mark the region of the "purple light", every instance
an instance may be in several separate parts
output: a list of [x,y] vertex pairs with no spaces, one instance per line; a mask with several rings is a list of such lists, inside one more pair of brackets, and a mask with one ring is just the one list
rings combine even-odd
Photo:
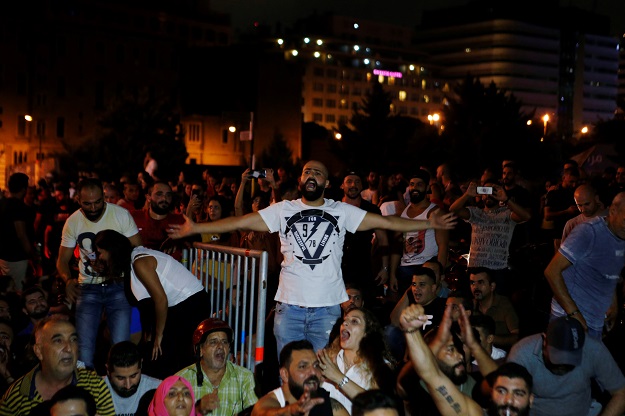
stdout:
[[403,77],[403,74],[400,72],[381,70],[375,69],[373,71],[374,76],[375,75],[388,77],[401,78]]

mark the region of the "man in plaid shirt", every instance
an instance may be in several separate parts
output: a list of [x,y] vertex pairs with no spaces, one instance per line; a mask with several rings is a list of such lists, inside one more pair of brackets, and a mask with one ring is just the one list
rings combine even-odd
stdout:
[[201,322],[193,334],[193,342],[197,358],[197,362],[179,371],[177,375],[183,377],[189,381],[193,387],[196,400],[196,409],[202,414],[211,413],[212,416],[230,416],[234,413],[238,413],[255,404],[258,400],[254,390],[255,384],[252,372],[245,368],[232,363],[229,359],[230,349],[234,332],[227,323],[217,318],[211,318]]

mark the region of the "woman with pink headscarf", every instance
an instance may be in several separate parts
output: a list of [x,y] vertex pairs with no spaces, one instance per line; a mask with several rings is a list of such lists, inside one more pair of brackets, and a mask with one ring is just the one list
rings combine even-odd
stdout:
[[162,381],[156,391],[148,409],[149,416],[191,416],[196,414],[195,405],[195,400],[192,386],[185,378],[177,376],[170,376]]

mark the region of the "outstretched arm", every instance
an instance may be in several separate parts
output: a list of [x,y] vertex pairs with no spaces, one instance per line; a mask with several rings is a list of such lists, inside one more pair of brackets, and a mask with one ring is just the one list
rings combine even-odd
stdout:
[[428,220],[421,220],[407,219],[394,216],[383,216],[367,212],[357,230],[362,231],[373,229],[385,229],[395,231],[404,232],[419,231],[429,229],[451,229],[455,227],[456,223],[456,217],[452,214],[432,214]]
[[241,217],[228,217],[214,222],[196,223],[186,216],[183,224],[169,224],[168,234],[172,238],[177,239],[196,234],[207,233],[225,233],[237,230],[269,231],[269,229],[259,213],[251,213]]
[[418,329],[428,320],[421,305],[412,305],[403,311],[401,318],[401,324],[405,331],[408,348],[413,365],[417,373],[425,383],[441,415],[446,416],[456,416],[460,415],[473,416],[482,415],[482,410],[478,404],[467,396],[461,393],[457,386],[447,377],[441,371],[432,352],[423,339]]

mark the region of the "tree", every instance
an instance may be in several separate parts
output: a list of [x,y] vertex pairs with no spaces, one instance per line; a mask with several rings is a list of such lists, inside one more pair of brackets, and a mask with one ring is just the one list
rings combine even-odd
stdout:
[[98,172],[103,178],[116,180],[125,173],[135,174],[143,170],[143,162],[146,154],[149,150],[158,163],[158,176],[163,179],[174,178],[182,168],[188,155],[180,129],[179,118],[173,109],[171,102],[162,98],[154,99],[150,97],[146,90],[134,95],[127,94],[113,99],[98,121],[98,126],[93,138],[76,149],[70,149],[71,156],[77,165],[77,170],[92,170]]
[[354,110],[350,122],[353,130],[346,125],[339,125],[337,131],[342,135],[340,140],[331,139],[331,149],[345,163],[347,167],[365,172],[369,170],[374,170],[379,172],[402,171],[406,172],[414,169],[429,158],[426,152],[432,149],[437,136],[435,132],[416,118],[392,114],[391,107],[393,100],[390,94],[376,80],[371,83],[371,90],[362,100],[361,105]]
[[527,126],[527,120],[532,118],[533,114],[527,114],[520,110],[523,103],[505,89],[499,89],[493,81],[486,87],[476,78],[468,77],[454,89],[455,97],[448,97],[449,105],[443,109],[443,118],[445,125],[442,140],[443,146],[448,149],[447,159],[461,171],[470,174],[478,174],[485,167],[511,158],[525,164],[540,154],[540,141],[531,135]]
[[293,153],[284,139],[282,133],[276,132],[272,141],[267,148],[263,150],[259,157],[259,162],[258,166],[273,168],[276,172],[279,167],[284,168],[287,172],[291,172],[294,170]]

